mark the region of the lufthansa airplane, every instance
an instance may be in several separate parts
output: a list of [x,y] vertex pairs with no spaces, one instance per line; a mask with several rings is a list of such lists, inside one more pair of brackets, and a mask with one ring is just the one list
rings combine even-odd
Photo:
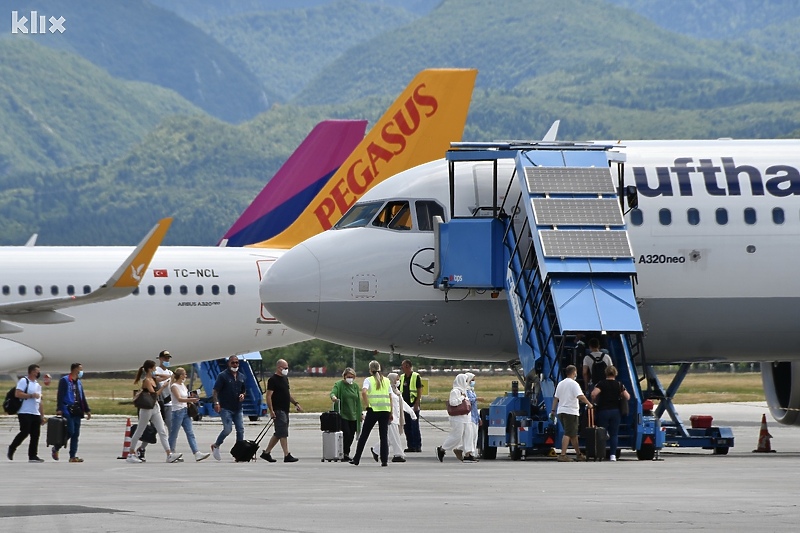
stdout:
[[[639,206],[625,215],[639,282],[635,289],[645,336],[648,363],[743,361],[762,361],[764,388],[774,416],[782,423],[800,424],[800,353],[796,335],[800,296],[800,279],[793,274],[800,257],[800,140],[713,140],[709,141],[618,141],[614,150],[625,154],[624,185],[638,188]],[[270,312],[286,325],[313,336],[349,346],[421,356],[484,361],[510,361],[517,358],[515,337],[504,292],[496,298],[489,292],[454,289],[444,292],[434,287],[435,259],[433,217],[474,216],[479,206],[492,205],[491,163],[456,163],[456,213],[450,213],[448,164],[440,159],[393,177],[366,194],[333,228],[302,243],[279,259],[262,282],[261,297]],[[513,162],[500,162],[499,195],[504,195],[513,170]],[[518,180],[513,180],[509,198],[518,198]]]
[[[132,253],[129,247],[20,247],[4,247],[0,255],[0,351],[0,371],[17,371],[37,362],[44,370],[65,371],[71,362],[79,361],[94,372],[135,368],[143,360],[168,347],[175,363],[180,364],[282,346],[309,338],[288,328],[267,313],[259,300],[258,290],[260,279],[284,250],[279,247],[160,247],[147,268],[139,268],[141,261],[135,262],[139,286],[128,296],[102,302],[95,296],[81,300],[79,295],[95,295],[98,287],[103,287]],[[285,194],[286,201],[273,210],[254,209],[226,235],[227,243],[250,244],[253,238],[243,228],[262,224],[274,210],[281,221],[305,204],[293,200],[311,188],[323,184],[309,205],[324,205],[330,197],[337,207],[342,198],[351,203],[382,179],[432,159],[429,155],[433,145],[439,153],[463,133],[476,70],[423,70],[363,139],[363,122],[323,144],[336,145],[344,135],[361,140],[349,156],[332,166],[324,152],[304,153],[299,179],[307,180]],[[314,211],[305,210],[285,231],[312,231],[319,218]],[[39,305],[54,299],[75,302],[65,311],[39,312]],[[281,232],[270,224],[266,236]],[[254,233],[263,236],[263,226]]]

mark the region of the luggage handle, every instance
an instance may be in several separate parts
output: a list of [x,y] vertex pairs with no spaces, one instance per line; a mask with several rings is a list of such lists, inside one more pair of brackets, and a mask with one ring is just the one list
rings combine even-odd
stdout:
[[588,427],[593,428],[595,427],[594,414],[594,410],[592,407],[591,409],[587,407],[587,412],[588,420],[587,425],[588,423]]
[[271,418],[264,427],[259,433],[255,440],[254,441],[255,443],[260,444],[261,440],[265,437],[270,428],[274,423],[274,422]]
[[[332,411],[341,414],[341,399],[337,397],[337,401],[332,402]],[[338,405],[338,411],[337,408],[337,403]]]

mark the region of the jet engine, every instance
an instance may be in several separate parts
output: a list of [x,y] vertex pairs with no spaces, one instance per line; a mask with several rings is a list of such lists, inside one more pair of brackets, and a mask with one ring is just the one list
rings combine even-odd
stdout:
[[783,361],[781,362],[765,362],[761,364],[762,379],[766,400],[772,416],[780,424],[800,426],[800,361]]

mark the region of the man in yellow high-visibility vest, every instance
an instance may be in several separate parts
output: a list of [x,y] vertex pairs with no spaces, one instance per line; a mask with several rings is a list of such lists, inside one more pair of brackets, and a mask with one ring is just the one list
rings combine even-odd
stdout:
[[403,374],[400,378],[400,384],[399,388],[402,394],[403,399],[412,407],[416,415],[416,419],[413,419],[409,414],[405,414],[404,432],[406,436],[407,446],[404,452],[422,452],[422,441],[419,423],[420,403],[423,386],[422,381],[418,373],[413,371],[413,366],[410,360],[406,359],[402,363]]

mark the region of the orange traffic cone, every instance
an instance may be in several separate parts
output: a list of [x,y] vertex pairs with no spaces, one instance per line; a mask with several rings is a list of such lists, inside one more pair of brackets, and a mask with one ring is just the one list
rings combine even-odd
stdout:
[[769,433],[767,427],[766,415],[762,414],[762,419],[758,442],[757,449],[753,450],[754,453],[773,453],[776,451],[771,449],[770,440],[772,437]]
[[127,459],[131,443],[131,419],[127,418],[126,428],[125,432],[124,441],[122,455],[117,459]]

